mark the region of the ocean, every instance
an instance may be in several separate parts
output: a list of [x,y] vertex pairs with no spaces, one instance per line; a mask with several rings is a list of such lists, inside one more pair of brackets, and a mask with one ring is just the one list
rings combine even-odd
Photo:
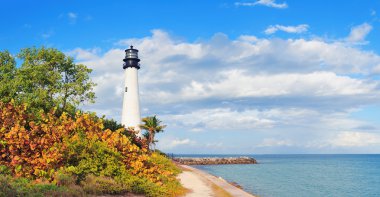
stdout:
[[175,155],[186,157],[218,157],[249,156],[255,158],[259,164],[237,165],[223,165],[193,166],[210,174],[221,177],[230,182],[235,182],[244,188],[244,190],[260,197],[296,197],[331,196],[336,197],[345,196],[363,196],[367,197],[372,196],[380,196],[380,155]]

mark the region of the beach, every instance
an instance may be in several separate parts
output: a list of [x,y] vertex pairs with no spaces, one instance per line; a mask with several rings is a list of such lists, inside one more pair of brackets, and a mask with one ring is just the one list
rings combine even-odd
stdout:
[[205,172],[187,165],[179,165],[183,171],[178,177],[181,183],[185,188],[190,191],[184,196],[189,197],[227,197],[231,196],[238,197],[253,197],[253,195],[248,193],[237,187],[229,183],[220,177],[216,177]]
[[[346,154],[336,155],[331,154],[325,155],[295,155],[274,154],[270,155],[246,155],[257,159],[259,165],[198,165],[193,167],[213,175],[222,177],[229,182],[235,182],[242,186],[244,190],[258,196],[274,196],[283,197],[308,196],[312,197],[325,196],[378,196],[380,189],[378,186],[380,183],[380,168],[378,167],[380,163],[380,155],[369,154],[351,155]],[[215,157],[226,157],[226,155],[214,155]],[[204,157],[212,157],[212,155],[207,155]]]

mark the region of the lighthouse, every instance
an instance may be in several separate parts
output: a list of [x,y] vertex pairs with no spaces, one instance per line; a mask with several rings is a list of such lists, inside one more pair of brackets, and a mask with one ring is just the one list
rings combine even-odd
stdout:
[[139,98],[138,75],[138,71],[140,67],[138,55],[138,50],[133,48],[131,45],[130,48],[125,50],[126,55],[123,60],[124,62],[123,66],[125,77],[124,97],[123,100],[122,119],[121,123],[127,128],[132,126],[137,132],[138,130],[138,135],[141,135],[139,126],[141,121],[140,109],[139,102]]

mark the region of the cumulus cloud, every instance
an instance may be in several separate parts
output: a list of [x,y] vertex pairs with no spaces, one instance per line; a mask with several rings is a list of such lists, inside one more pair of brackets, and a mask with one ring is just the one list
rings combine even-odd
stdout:
[[183,139],[175,138],[168,137],[170,138],[164,138],[159,141],[158,147],[163,150],[169,150],[179,146],[188,145],[192,145],[197,143],[187,138]]
[[[118,45],[134,43],[139,48],[142,67],[140,71],[140,79],[142,99],[146,102],[158,104],[208,99],[238,99],[250,97],[297,96],[320,98],[339,96],[350,96],[346,98],[359,98],[368,99],[369,94],[378,95],[378,82],[365,79],[352,78],[345,74],[369,74],[377,71],[380,61],[380,57],[372,52],[367,52],[338,43],[329,43],[319,40],[309,40],[299,39],[293,40],[271,39],[262,39],[245,35],[235,40],[229,40],[224,34],[217,34],[210,41],[191,43],[178,41],[171,38],[167,33],[160,30],[154,30],[152,36],[139,39],[130,39],[118,41]],[[94,77],[101,84],[105,81],[114,83],[108,88],[103,88],[104,92],[98,92],[98,95],[108,95],[122,90],[123,82],[119,80],[123,77],[122,62],[124,55],[124,50],[120,48],[114,48],[100,55],[98,49],[87,50],[78,48],[68,53],[74,55],[79,62],[88,65],[94,69]],[[122,92],[116,95],[122,96]]]
[[[342,130],[353,131],[359,128],[367,127],[367,125],[364,121],[356,120],[350,117],[349,118],[350,111],[338,112],[333,110],[327,111],[320,111],[316,109],[274,107],[259,109],[260,106],[245,106],[245,109],[239,110],[232,109],[227,107],[223,108],[211,108],[195,110],[187,113],[164,115],[161,116],[163,120],[169,124],[180,128],[197,129],[196,132],[215,131],[222,131],[226,130],[237,131],[251,132],[255,133],[260,132],[268,132],[286,128],[291,128],[295,131],[301,128],[301,132],[306,132],[305,128],[310,135],[314,132],[325,131],[336,133]],[[287,132],[288,137],[292,136],[291,131]],[[292,137],[299,137],[298,134]]]
[[[101,51],[100,48],[95,48],[87,49],[77,48],[72,50],[66,53],[71,56],[75,56],[77,61],[85,61],[90,60],[95,61],[99,59],[98,56],[98,55],[100,52]],[[89,62],[90,64],[92,63],[90,62]]]
[[329,96],[352,95],[368,95],[377,92],[378,82],[369,83],[363,80],[354,79],[346,76],[338,76],[334,73],[330,72],[316,72],[304,74],[293,74],[251,75],[241,70],[230,70],[217,73],[217,81],[211,82],[198,82],[193,80],[189,85],[184,87],[180,92],[181,98],[176,98],[171,94],[166,95],[166,101],[170,101],[171,98],[176,99],[190,100],[197,99],[203,99],[211,97],[226,98],[266,97],[271,96],[307,96],[320,97]]
[[358,147],[376,145],[380,145],[380,134],[376,133],[360,132],[341,132],[328,142],[333,146],[344,147]]
[[262,141],[262,142],[255,146],[258,147],[266,147],[283,146],[293,146],[293,143],[289,140],[280,140],[271,138],[267,138]]
[[[223,34],[217,34],[208,41],[191,43],[173,39],[169,34],[160,30],[154,30],[152,36],[136,39],[121,40],[116,44],[127,47],[132,42],[139,48],[142,67],[139,71],[140,75],[141,95],[143,102],[158,105],[168,103],[179,103],[187,101],[214,99],[224,100],[231,99],[261,98],[291,96],[306,99],[315,102],[320,98],[325,102],[326,97],[346,96],[347,101],[352,99],[359,103],[370,102],[372,98],[378,94],[378,82],[366,79],[352,78],[345,74],[369,74],[375,72],[380,62],[380,57],[372,52],[367,52],[338,43],[330,43],[319,40],[311,40],[297,39],[293,40],[271,39],[261,39],[253,36],[243,35],[236,40],[230,40]],[[111,84],[103,88],[99,86],[97,94],[100,100],[104,100],[109,95],[115,95],[115,111],[121,101],[123,82],[122,58],[124,57],[124,48],[115,48],[100,54],[100,49],[83,49],[77,48],[68,53],[74,55],[79,62],[89,66],[94,69],[94,78],[98,84]],[[101,102],[100,107],[106,104]]]
[[356,26],[352,27],[350,33],[346,39],[347,42],[358,44],[364,44],[368,43],[365,41],[366,36],[369,34],[372,29],[372,27],[371,25],[367,23],[363,23],[363,24]]
[[257,110],[246,110],[241,112],[226,108],[216,108],[214,109],[206,109],[196,110],[192,112],[185,114],[167,115],[163,116],[163,119],[174,124],[180,124],[184,127],[192,128],[213,129],[215,130],[220,129],[246,129],[263,128],[267,128],[272,127],[276,122],[265,117],[268,115]]
[[276,8],[283,9],[288,7],[287,3],[283,2],[284,3],[276,3],[275,0],[259,0],[255,2],[235,2],[235,6],[246,6],[250,7],[260,5],[270,7]]
[[377,66],[373,68],[373,73],[376,74],[380,74],[380,64],[378,65]]
[[[372,75],[380,72],[380,58],[378,54],[348,45],[343,41],[328,42],[317,38],[307,39],[296,39],[262,38],[251,35],[242,35],[236,39],[229,39],[227,35],[219,33],[206,40],[192,42],[176,39],[165,31],[153,30],[151,36],[140,38],[129,38],[118,41],[111,50],[103,51],[97,48],[89,49],[76,48],[67,53],[74,56],[78,63],[82,63],[93,69],[92,79],[99,85],[95,89],[97,96],[97,103],[84,108],[119,121],[121,112],[124,78],[122,66],[122,60],[125,54],[124,49],[133,44],[139,51],[141,67],[139,75],[141,106],[145,109],[142,116],[158,114],[165,123],[172,126],[167,128],[169,135],[176,131],[187,132],[202,132],[202,136],[207,136],[210,131],[252,131],[261,133],[255,142],[259,144],[267,139],[279,139],[277,135],[282,136],[286,133],[288,141],[279,143],[290,142],[295,145],[299,142],[301,137],[305,135],[304,144],[314,138],[328,138],[327,133],[338,135],[341,130],[353,132],[360,127],[376,126],[350,117],[351,110],[361,108],[362,106],[379,104],[380,90],[379,82]],[[173,144],[177,147],[195,145],[186,141],[190,137],[177,136],[162,144]]]
[[274,25],[269,26],[264,32],[266,34],[273,34],[277,32],[278,31],[283,31],[289,33],[303,33],[308,31],[309,26],[306,24],[300,24],[302,25],[292,26]]

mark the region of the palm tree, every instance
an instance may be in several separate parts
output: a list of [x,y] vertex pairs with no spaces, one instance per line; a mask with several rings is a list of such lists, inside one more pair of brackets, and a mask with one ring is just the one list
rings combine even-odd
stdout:
[[153,145],[154,149],[155,149],[156,142],[158,142],[158,140],[154,140],[154,135],[151,135],[150,132],[145,132],[143,135],[143,136],[146,140],[147,143],[148,141],[148,145],[146,146],[150,147],[150,145]]
[[162,122],[156,116],[146,117],[142,119],[143,124],[140,125],[140,128],[146,130],[146,132],[144,135],[144,136],[147,140],[148,146],[149,148],[151,144],[155,145],[156,140],[154,140],[155,134],[158,133],[165,131],[163,129],[167,126],[161,124]]

